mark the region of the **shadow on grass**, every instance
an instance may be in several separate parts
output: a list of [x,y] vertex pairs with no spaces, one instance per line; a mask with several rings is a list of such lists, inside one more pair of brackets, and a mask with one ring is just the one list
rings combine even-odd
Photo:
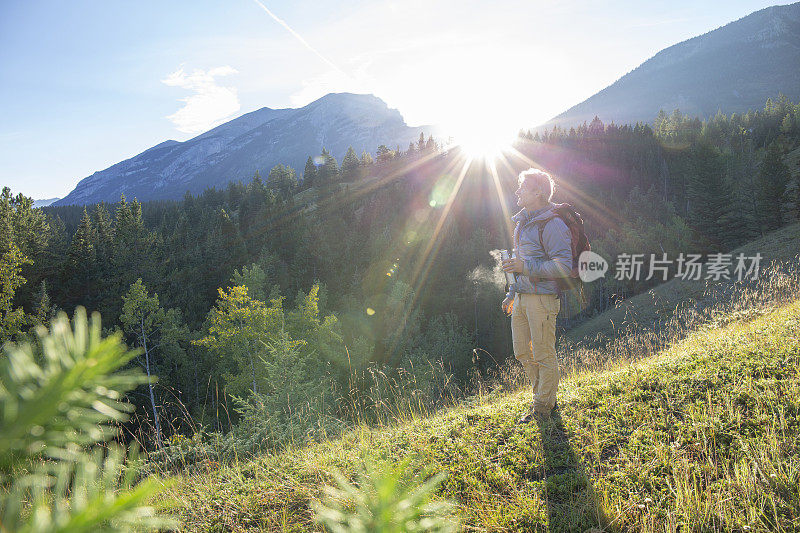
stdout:
[[614,531],[596,495],[590,479],[570,443],[567,430],[558,410],[555,410],[550,421],[538,423],[543,450],[548,514],[548,531],[553,532],[603,532]]

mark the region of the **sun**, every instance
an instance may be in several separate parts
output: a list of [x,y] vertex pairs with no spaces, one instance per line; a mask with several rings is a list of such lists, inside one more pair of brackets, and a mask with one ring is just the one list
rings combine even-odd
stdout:
[[477,132],[473,133],[465,133],[453,138],[454,145],[459,147],[465,154],[468,157],[475,160],[493,160],[498,158],[511,148],[513,141],[516,136],[495,134],[491,135],[484,132]]
[[483,120],[478,119],[467,124],[463,122],[453,129],[452,138],[453,145],[461,149],[467,157],[477,160],[495,160],[510,150],[518,135],[517,130],[507,124],[503,124],[497,121]]

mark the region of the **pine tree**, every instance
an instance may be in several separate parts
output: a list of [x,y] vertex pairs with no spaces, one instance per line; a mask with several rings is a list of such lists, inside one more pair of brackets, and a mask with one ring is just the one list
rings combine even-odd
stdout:
[[436,143],[433,138],[432,135],[429,135],[428,139],[425,145],[425,151],[428,153],[432,153],[436,151],[437,149]]
[[385,164],[389,162],[394,156],[394,152],[385,145],[380,145],[377,149],[376,156],[378,164]]
[[160,306],[158,294],[149,295],[140,277],[131,286],[127,294],[123,296],[123,311],[120,317],[120,322],[124,330],[133,340],[133,344],[142,350],[144,358],[144,366],[148,379],[148,390],[151,410],[154,418],[156,442],[161,445],[161,429],[159,411],[160,404],[156,401],[153,385],[155,381],[157,355],[162,353],[162,368],[169,368],[164,353],[169,353],[173,361],[179,359],[182,351],[179,345],[180,338],[187,334],[182,325],[179,312],[173,309],[166,311]]
[[[136,199],[128,203],[122,194],[115,214],[114,245],[111,277],[114,284],[113,293],[120,296],[138,278],[145,280],[155,280],[163,277],[158,273],[163,267],[163,262],[157,254],[158,236],[145,228],[142,216],[142,204]],[[120,302],[117,298],[112,301],[107,301],[104,307],[113,316],[118,316]]]
[[692,174],[689,179],[687,194],[689,205],[689,221],[696,230],[717,245],[725,241],[726,230],[724,225],[730,206],[730,192],[725,185],[724,176],[724,169],[721,163],[719,151],[713,146],[704,142],[699,142],[692,152]]
[[360,160],[360,164],[363,172],[367,172],[369,168],[374,164],[373,159],[370,153],[365,150],[362,153]]
[[666,113],[663,109],[660,109],[654,121],[654,130],[657,136],[661,137],[666,136],[669,119]]
[[71,293],[74,301],[90,308],[95,306],[97,271],[97,259],[95,245],[97,238],[96,231],[85,207],[82,218],[74,235],[68,253],[70,278],[75,281]]
[[749,197],[753,193],[748,188],[737,187],[735,181],[730,179],[725,182],[726,189],[730,191],[729,196],[729,203],[721,223],[724,229],[722,240],[727,249],[731,249],[741,244],[752,240],[760,235],[758,219],[753,211],[752,204]]
[[112,220],[104,202],[96,205],[92,217],[92,223],[94,228],[96,268],[96,277],[95,281],[98,298],[96,302],[97,309],[105,316],[110,316],[120,295],[114,293],[114,271],[113,266],[115,233]]
[[793,131],[794,127],[794,122],[793,117],[791,113],[787,113],[781,123],[780,131],[784,134],[789,134]]
[[286,199],[297,186],[298,182],[295,170],[291,167],[278,164],[271,169],[268,176],[267,184],[270,188],[278,190],[283,197]]
[[347,182],[353,182],[357,181],[361,178],[360,173],[360,162],[354,149],[350,145],[342,161],[341,169],[342,181]]
[[36,325],[43,326],[47,326],[55,315],[47,289],[47,284],[46,280],[42,280],[37,294],[36,301],[33,311],[34,311],[33,322]]
[[0,197],[0,254],[10,249],[10,244],[14,243],[22,254],[32,260],[36,259],[47,246],[50,233],[50,228],[44,213],[39,209],[34,209],[32,199],[21,194],[12,197],[10,187],[3,187]]
[[104,203],[98,203],[95,208],[92,219],[93,224],[96,231],[96,250],[98,259],[103,265],[107,264],[113,251],[114,235],[113,223]]
[[324,187],[332,185],[339,181],[339,169],[336,159],[323,147],[321,155],[323,162],[321,166],[317,170],[317,180],[320,186]]
[[305,165],[303,176],[303,188],[309,188],[315,185],[317,173],[317,169],[311,156],[309,156]]
[[241,269],[241,273],[237,268],[234,272],[230,282],[231,286],[243,286],[247,288],[247,291],[253,300],[264,302],[268,301],[271,288],[269,281],[268,275],[258,263],[254,263],[249,267],[244,265]]
[[218,250],[223,251],[225,256],[224,260],[222,264],[227,265],[232,268],[236,265],[240,265],[244,262],[247,255],[244,241],[234,220],[225,209],[221,209],[219,214],[217,230],[220,240]]
[[375,531],[401,533],[419,532],[450,533],[461,530],[461,524],[450,517],[456,504],[435,499],[438,487],[446,475],[440,474],[427,477],[410,466],[410,459],[397,464],[386,462],[361,464],[355,483],[351,482],[338,470],[334,470],[331,475],[337,487],[325,486],[323,500],[314,502],[315,519],[328,531]]
[[782,151],[778,142],[774,142],[767,148],[762,161],[757,182],[758,189],[756,193],[760,210],[762,214],[766,230],[774,230],[785,223],[783,213],[786,189],[790,176],[788,168],[783,161]]
[[21,274],[22,266],[31,262],[19,250],[13,242],[0,258],[0,346],[4,342],[10,340],[20,334],[26,323],[26,316],[23,308],[14,308],[14,297],[18,288],[27,281]]
[[[21,194],[12,197],[10,188],[4,186],[0,198],[0,258],[9,252],[14,244],[22,259],[20,266],[20,274],[26,280],[19,288],[16,298],[21,301],[29,301],[33,298],[35,289],[48,273],[54,276],[59,269],[46,262],[51,259],[63,261],[63,250],[57,250],[58,255],[51,255],[51,240],[53,231],[42,209],[34,209],[32,199]],[[53,271],[48,271],[46,267],[51,267]]]
[[71,324],[64,313],[54,320],[49,332],[43,327],[37,329],[38,341],[19,345],[7,344],[0,359],[0,405],[4,406],[0,424],[0,522],[3,531],[38,532],[172,530],[177,524],[154,513],[152,502],[164,483],[155,479],[142,479],[136,472],[136,453],[127,456],[126,447],[108,441],[119,434],[120,423],[127,421],[132,406],[124,400],[126,393],[145,380],[139,371],[122,370],[137,352],[127,350],[117,334],[102,339],[99,315],[95,314],[87,321],[85,310],[79,307]]
[[[3,187],[0,197],[0,343],[19,335],[30,320],[21,307],[14,307],[14,300],[22,296],[29,300],[33,289],[43,278],[43,273],[29,268],[34,262],[46,257],[48,244],[51,234],[50,226],[40,209],[33,209],[33,200],[21,194],[12,197],[10,187]],[[24,285],[29,281],[34,285],[25,293]]]
[[597,136],[601,135],[604,131],[604,123],[600,120],[598,116],[595,116],[591,122],[588,127],[588,133],[593,136]]
[[129,247],[138,247],[144,228],[142,217],[142,212],[141,203],[136,199],[129,203],[126,200],[123,193],[116,211],[116,238],[120,246]]

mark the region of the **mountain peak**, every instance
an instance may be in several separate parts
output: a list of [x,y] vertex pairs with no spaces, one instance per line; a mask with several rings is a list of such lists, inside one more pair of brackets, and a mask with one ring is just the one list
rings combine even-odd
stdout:
[[792,67],[800,64],[800,2],[792,4],[765,8],[714,30],[665,48],[611,85],[548,122],[548,126],[558,125],[568,127],[591,121],[596,114],[605,122],[625,123],[652,122],[661,108],[668,112],[676,108],[688,114],[709,117],[721,109],[724,113],[739,112],[761,108],[768,97],[783,93],[791,99],[800,98],[800,68]]
[[382,99],[370,93],[361,93],[340,92],[336,93],[328,93],[311,103],[320,102],[338,102],[342,103],[353,102],[365,102],[374,103],[386,107],[388,107]]
[[208,187],[222,187],[231,180],[249,180],[257,170],[265,176],[275,164],[285,164],[301,170],[308,157],[319,154],[323,146],[340,161],[350,145],[359,153],[365,151],[373,153],[380,144],[405,146],[418,138],[421,132],[432,133],[431,128],[407,126],[398,110],[389,108],[383,100],[371,94],[330,93],[300,108],[273,109],[266,107],[245,114],[185,142],[165,141],[133,157],[83,179],[69,195],[58,201],[55,205],[85,204],[103,201],[116,202],[121,194],[141,200],[182,198],[186,191],[198,194]]
[[32,207],[34,208],[45,207],[50,205],[59,200],[58,196],[53,198],[45,199],[37,199],[33,201]]
[[330,93],[307,105],[304,109],[308,109],[315,117],[320,116],[324,118],[335,116],[371,127],[376,127],[387,122],[394,122],[405,127],[405,122],[400,112],[396,109],[389,108],[385,101],[371,94],[344,93]]

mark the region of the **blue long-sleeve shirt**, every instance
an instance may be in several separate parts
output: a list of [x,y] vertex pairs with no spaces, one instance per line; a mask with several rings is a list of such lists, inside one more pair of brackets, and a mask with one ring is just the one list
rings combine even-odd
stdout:
[[[547,206],[529,213],[525,208],[513,216],[512,220],[516,223],[515,234],[515,244],[518,256],[523,259],[525,272],[515,274],[516,282],[510,285],[507,297],[513,298],[516,293],[547,294],[558,294],[558,286],[554,280],[536,278],[548,278],[569,277],[572,270],[571,232],[564,221],[558,217],[553,218],[545,224],[540,244],[538,222],[554,216],[555,204],[551,203]],[[528,278],[533,276],[533,282]]]

